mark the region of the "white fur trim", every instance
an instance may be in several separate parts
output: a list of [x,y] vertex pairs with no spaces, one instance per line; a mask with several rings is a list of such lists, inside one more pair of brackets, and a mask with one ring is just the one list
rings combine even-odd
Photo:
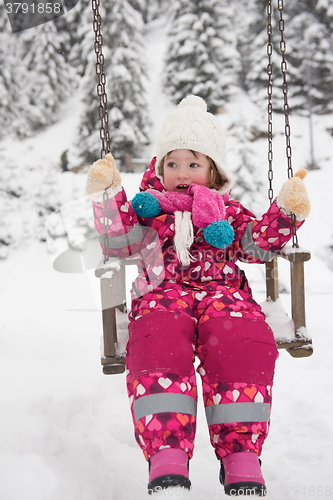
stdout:
[[[109,199],[110,198],[114,197],[117,194],[122,191],[122,187],[123,186],[119,185],[114,188],[109,187],[109,188],[106,189]],[[95,202],[103,202],[103,196],[104,190],[87,195]]]
[[[276,203],[278,207],[283,213],[289,217],[292,217],[293,213],[293,212],[285,207],[279,196],[276,199]],[[295,216],[297,221],[301,222],[305,220],[307,216],[307,215],[302,214],[298,214],[294,213]]]

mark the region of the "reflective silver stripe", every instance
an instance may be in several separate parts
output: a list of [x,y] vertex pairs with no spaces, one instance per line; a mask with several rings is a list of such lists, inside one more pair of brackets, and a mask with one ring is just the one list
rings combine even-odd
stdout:
[[[135,243],[138,241],[142,240],[142,227],[140,224],[136,224],[129,232],[123,235],[119,236],[113,236],[107,235],[107,242],[108,240],[107,246],[108,248],[117,249],[126,247]],[[105,237],[102,233],[98,237],[99,241],[104,245],[105,241]]]
[[136,400],[134,404],[134,412],[136,420],[144,416],[158,413],[169,412],[185,413],[196,416],[197,408],[197,404],[196,400],[189,396],[176,393],[158,393],[142,397]]
[[221,404],[209,406],[205,408],[207,421],[208,425],[217,424],[237,422],[268,422],[270,415],[270,405],[267,403],[231,403],[227,404]]
[[241,243],[243,251],[249,255],[259,259],[265,262],[271,261],[276,255],[275,253],[263,249],[256,245],[253,239],[252,232],[252,222],[248,224],[248,225],[242,238]]

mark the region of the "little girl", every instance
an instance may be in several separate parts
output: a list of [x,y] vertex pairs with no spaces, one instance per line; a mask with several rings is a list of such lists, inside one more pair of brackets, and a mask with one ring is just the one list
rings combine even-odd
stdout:
[[[292,212],[296,215],[296,227],[300,226],[309,212],[309,203],[302,179],[304,172],[288,180],[266,213],[258,219],[237,201],[229,199],[234,180],[227,167],[224,135],[217,118],[208,112],[204,101],[196,96],[187,96],[165,121],[157,147],[157,154],[144,174],[138,195],[129,203],[121,184],[121,179],[110,154],[89,167],[87,190],[93,200],[95,223],[103,249],[109,256],[128,257],[134,255],[138,260],[139,275],[133,285],[127,351],[127,384],[137,441],[149,463],[149,494],[174,485],[190,489],[189,462],[193,454],[196,427],[197,389],[194,362],[196,355],[200,363],[197,370],[202,379],[203,397],[211,443],[221,464],[220,479],[227,494],[233,496],[254,495],[265,496],[266,490],[259,459],[269,426],[274,368],[278,354],[272,332],[259,305],[255,302],[245,275],[236,265],[236,261],[259,263],[271,260],[292,236]],[[108,223],[107,246],[104,233],[104,217]],[[109,194],[107,203],[103,202],[103,189]]]

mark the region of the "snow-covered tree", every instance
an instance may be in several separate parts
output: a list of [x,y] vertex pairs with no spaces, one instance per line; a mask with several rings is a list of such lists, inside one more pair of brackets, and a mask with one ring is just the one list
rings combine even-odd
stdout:
[[50,22],[15,34],[11,32],[4,8],[0,4],[0,92],[1,96],[0,119],[0,131],[5,136],[10,134],[23,138],[31,135],[38,129],[56,122],[59,117],[60,105],[70,97],[75,87],[76,78],[74,72],[65,59],[61,52],[61,45],[62,35],[58,33],[54,23]]
[[333,5],[332,0],[317,0],[316,2],[315,11],[319,21],[326,26],[329,32],[330,36],[331,40],[332,39],[333,33]]
[[4,7],[0,3],[0,97],[1,101],[0,110],[0,137],[4,137],[8,135],[17,136],[21,138],[31,135],[31,129],[28,117],[30,109],[29,102],[27,98],[25,85],[26,83],[26,71],[19,58],[18,51],[18,35],[12,33],[9,24]]
[[224,105],[229,99],[238,84],[239,58],[232,26],[233,12],[233,4],[224,0],[176,0],[173,6],[173,14],[169,36],[169,44],[165,66],[165,71],[163,81],[166,92],[170,95],[173,102],[177,103],[187,95],[192,93],[200,96],[205,99],[211,112]]
[[[111,140],[111,151],[116,158],[123,158],[126,152],[133,156],[139,154],[141,147],[148,143],[148,136],[147,132],[149,123],[144,87],[146,76],[143,51],[144,43],[142,34],[143,24],[140,14],[126,1],[116,0],[111,3],[105,4],[101,10],[102,17],[103,51],[105,59],[106,89],[108,98],[109,128]],[[82,82],[84,91],[83,103],[85,107],[81,122],[79,134],[79,147],[82,155],[89,161],[100,156],[100,149],[98,107],[99,101],[96,96],[95,53],[88,54],[88,63],[85,75]]]
[[159,17],[163,13],[167,12],[172,5],[169,0],[129,0],[130,5],[135,9],[139,11],[145,24],[147,24],[151,21]]
[[246,83],[246,76],[251,68],[251,63],[250,58],[252,51],[252,44],[254,36],[251,31],[257,32],[257,23],[258,25],[257,11],[255,6],[256,0],[246,0],[235,0],[234,5],[235,6],[233,23],[235,36],[237,41],[237,47],[240,57],[239,82],[242,89],[247,90]]
[[[64,16],[56,20],[59,22],[68,16],[68,21],[67,30],[70,34],[69,42],[68,59],[71,65],[75,68],[77,73],[81,76],[83,76],[85,72],[87,64],[88,54],[94,51],[93,40],[94,36],[93,27],[93,14],[91,2],[90,0],[80,0],[76,7]],[[66,26],[61,25],[57,28],[66,33]]]
[[85,73],[81,81],[83,112],[81,116],[78,132],[77,147],[82,158],[89,163],[96,161],[101,155],[101,142],[99,130],[100,126],[100,121],[98,112],[99,102],[96,92],[97,79],[96,74],[96,59],[95,52],[91,51],[87,55],[87,64]]
[[[66,14],[57,18],[53,22],[59,35],[60,47],[60,52],[64,57],[66,61],[68,61],[76,67],[72,58],[72,49],[81,40],[80,37],[79,30],[84,22],[83,17],[83,13],[88,2],[91,10],[91,1],[87,0],[80,0],[72,9],[66,12]],[[79,54],[77,54],[78,58]]]
[[151,1],[149,0],[128,0],[128,1],[131,6],[132,7],[139,12],[142,17],[142,20],[146,23],[148,22],[149,16],[149,12]]
[[[332,33],[333,25],[333,9],[331,0],[306,0],[300,5],[297,0],[292,0],[284,5],[283,17],[284,21],[286,50],[285,54],[287,74],[288,94],[291,111],[306,111],[311,104],[314,112],[323,113],[332,110],[333,93],[332,89],[333,75],[332,55],[333,43]],[[250,62],[245,79],[247,89],[254,100],[258,102],[265,102],[265,93],[267,96],[267,14],[265,10],[265,2],[257,0],[256,5],[257,20],[254,25],[249,27],[249,40]],[[273,71],[273,106],[276,111],[283,111],[283,103],[280,43],[281,35],[279,29],[279,12],[274,4],[273,9],[273,51],[272,55]]]
[[29,118],[35,130],[56,122],[59,117],[60,105],[63,103],[71,96],[76,84],[76,79],[73,71],[60,52],[60,37],[53,22],[49,22],[31,29],[23,31],[19,36],[20,52],[22,63],[26,69],[25,94],[28,97],[31,110]]
[[[241,53],[246,53],[246,58],[244,62],[244,86],[251,98],[262,110],[267,108],[267,97],[268,77],[267,70],[269,61],[267,53],[268,49],[267,19],[267,2],[260,0],[254,0],[251,12],[244,27],[247,35],[242,37],[241,42]],[[280,41],[281,37],[278,25],[278,12],[273,9],[272,18],[272,38],[271,36],[272,48],[271,60],[272,68],[272,83],[273,107],[274,111],[282,112],[284,99],[282,89]],[[292,69],[288,63],[288,74]]]
[[291,95],[297,103],[297,109],[307,110],[311,106],[312,111],[320,114],[329,112],[333,110],[333,39],[329,29],[324,23],[320,22],[318,14],[315,9],[311,12],[307,12],[302,9],[298,14],[294,15],[290,21],[289,29],[292,34],[289,44],[290,52],[290,59],[295,69],[294,79],[298,85],[292,85],[290,89]]
[[264,187],[263,163],[257,156],[253,143],[256,138],[254,132],[256,129],[253,119],[249,119],[246,115],[239,113],[229,128],[228,133],[228,162],[231,167],[236,180],[236,184],[232,191],[232,197],[238,200],[245,206],[258,215],[259,215],[267,204],[267,199],[265,198]]

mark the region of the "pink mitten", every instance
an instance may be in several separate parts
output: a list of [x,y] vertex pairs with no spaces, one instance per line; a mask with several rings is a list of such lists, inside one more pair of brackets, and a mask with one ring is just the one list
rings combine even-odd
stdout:
[[285,211],[288,215],[295,214],[298,221],[304,220],[310,214],[310,202],[304,185],[303,180],[307,174],[307,169],[302,168],[296,172],[294,176],[284,183],[277,198],[277,203],[279,207]]

